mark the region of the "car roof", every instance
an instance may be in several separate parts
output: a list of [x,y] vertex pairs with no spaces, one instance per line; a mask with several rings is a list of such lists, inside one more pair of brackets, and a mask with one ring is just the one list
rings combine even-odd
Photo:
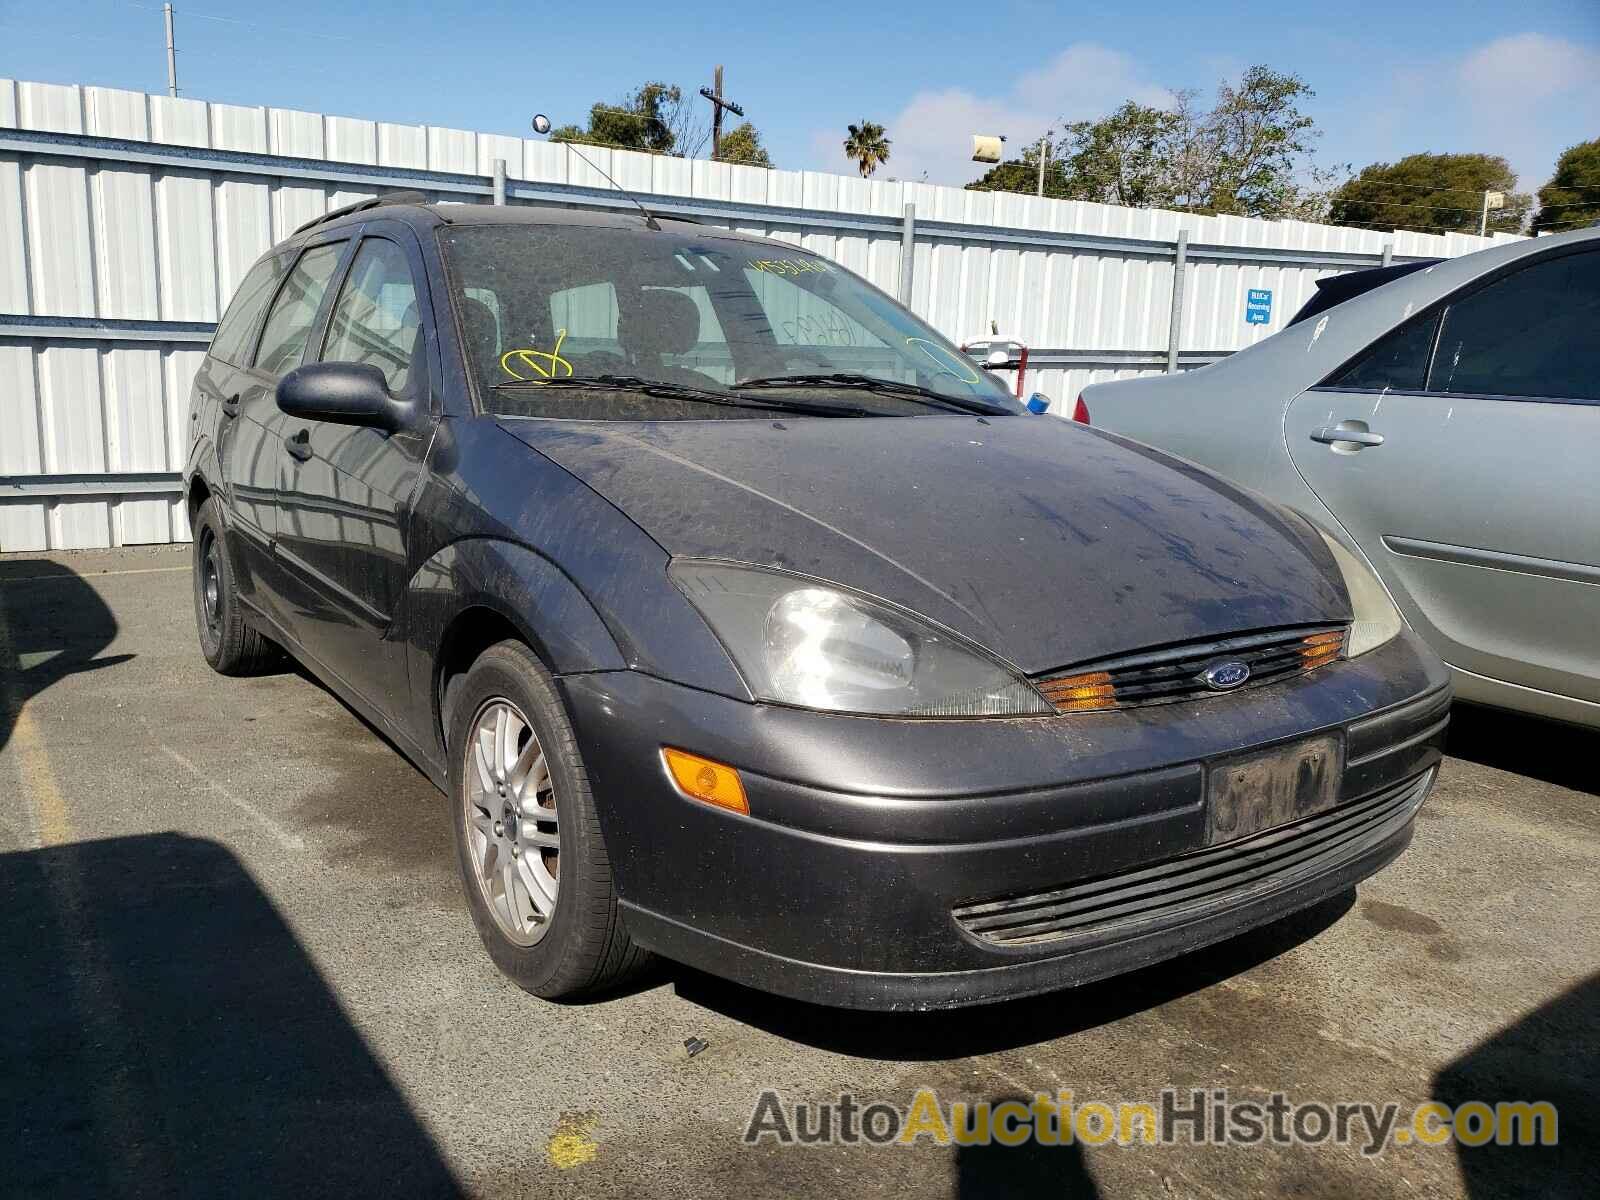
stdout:
[[[504,205],[427,202],[418,192],[385,194],[343,207],[303,224],[274,249],[292,246],[316,234],[369,221],[379,216],[404,222],[420,233],[446,225],[536,225],[636,230],[644,228],[642,215],[635,209],[601,211],[540,205]],[[710,236],[762,245],[795,249],[791,244],[721,226],[708,226],[691,219],[652,212],[660,231],[690,236]]]

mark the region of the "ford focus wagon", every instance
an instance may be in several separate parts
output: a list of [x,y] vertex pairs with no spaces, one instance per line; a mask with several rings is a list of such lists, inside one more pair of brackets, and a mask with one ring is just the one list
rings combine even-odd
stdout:
[[[1445,669],[1406,627],[1358,551],[1217,476],[1106,432],[1032,413],[935,330],[837,262],[794,244],[650,216],[386,201],[357,204],[306,226],[255,264],[228,310],[194,384],[188,486],[200,647],[217,671],[242,674],[287,651],[409,756],[447,794],[467,906],[493,961],[531,993],[561,999],[612,988],[654,953],[794,997],[863,1008],[938,1007],[990,1001],[1079,983],[1206,945],[1346,889],[1400,854],[1437,769],[1450,696]],[[408,819],[374,795],[375,820]]]

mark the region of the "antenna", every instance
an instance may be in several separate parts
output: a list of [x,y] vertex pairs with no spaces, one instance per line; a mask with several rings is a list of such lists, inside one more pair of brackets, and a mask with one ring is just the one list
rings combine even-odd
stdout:
[[[588,165],[603,177],[617,190],[636,206],[644,218],[646,227],[654,231],[661,231],[660,226],[651,212],[629,191],[616,182],[612,177],[578,149],[574,142],[566,142],[568,149],[575,153]],[[549,119],[543,114],[537,114],[532,121],[532,127],[537,133],[546,134],[552,126]]]

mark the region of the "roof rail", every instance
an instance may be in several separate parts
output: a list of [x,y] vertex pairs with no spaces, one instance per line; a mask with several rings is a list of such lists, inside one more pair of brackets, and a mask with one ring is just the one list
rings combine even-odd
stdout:
[[425,204],[429,202],[427,196],[423,192],[414,190],[403,190],[381,194],[376,197],[359,201],[337,208],[304,223],[295,229],[290,236],[295,236],[316,226],[356,212],[389,205],[418,204]]

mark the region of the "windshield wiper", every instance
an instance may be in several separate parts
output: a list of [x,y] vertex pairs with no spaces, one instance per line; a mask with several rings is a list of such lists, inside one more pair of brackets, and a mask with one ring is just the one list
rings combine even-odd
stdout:
[[860,416],[868,414],[859,407],[808,403],[778,399],[751,399],[728,392],[636,376],[604,374],[596,376],[575,376],[541,380],[506,380],[489,385],[495,390],[541,390],[551,388],[586,388],[598,390],[638,392],[645,395],[742,408],[797,412],[825,416]]
[[957,411],[988,415],[1006,415],[1009,410],[982,401],[950,396],[924,386],[879,378],[861,373],[839,372],[784,375],[754,378],[737,382],[732,386],[736,389],[822,388],[851,388],[891,395],[926,404],[935,404]]

